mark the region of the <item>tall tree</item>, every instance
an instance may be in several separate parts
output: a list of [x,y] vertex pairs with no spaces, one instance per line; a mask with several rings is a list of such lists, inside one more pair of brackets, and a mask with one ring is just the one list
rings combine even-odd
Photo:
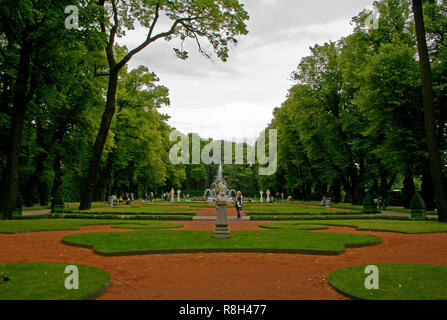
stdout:
[[[224,0],[210,0],[206,1],[200,0],[153,0],[145,1],[109,0],[99,0],[99,6],[104,7],[104,17],[100,22],[101,30],[107,40],[106,51],[108,66],[108,85],[105,110],[103,114],[100,128],[92,152],[88,174],[84,187],[80,205],[81,210],[90,209],[97,180],[103,152],[106,141],[115,112],[116,106],[116,96],[119,72],[135,55],[159,39],[164,39],[168,40],[177,37],[183,42],[188,38],[194,39],[198,45],[199,51],[208,59],[211,55],[204,50],[200,42],[200,37],[208,40],[217,56],[225,62],[228,57],[229,45],[237,43],[236,36],[248,33],[245,22],[248,18],[248,14],[237,0],[230,1]],[[124,35],[126,29],[134,29],[137,21],[142,26],[148,29],[146,39],[138,46],[130,51],[121,59],[117,61],[114,50],[116,38]],[[162,14],[172,22],[170,28],[166,31],[154,34]],[[189,54],[182,49],[174,49],[179,58],[186,59]],[[111,22],[107,17],[111,17]]]
[[432,83],[432,75],[426,38],[422,0],[412,0],[415,25],[421,73],[423,100],[426,137],[432,177],[434,188],[439,221],[447,221],[447,189],[446,178],[444,174],[437,138],[437,132],[434,107],[434,95]]

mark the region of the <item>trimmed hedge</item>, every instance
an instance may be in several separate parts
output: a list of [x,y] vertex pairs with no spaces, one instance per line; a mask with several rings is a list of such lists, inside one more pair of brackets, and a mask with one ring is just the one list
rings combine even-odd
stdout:
[[416,192],[412,199],[410,204],[411,214],[412,218],[423,219],[427,218],[426,217],[426,207],[425,203],[423,199],[418,192]]
[[364,213],[360,212],[350,211],[326,212],[315,213],[307,212],[284,212],[276,213],[271,211],[259,212],[255,211],[251,213],[249,209],[244,212],[249,216],[253,217],[254,216],[323,216],[344,215],[361,215]]
[[152,212],[136,211],[132,212],[132,211],[127,212],[125,211],[121,211],[113,212],[112,210],[106,211],[98,211],[94,210],[84,211],[77,210],[73,210],[69,212],[72,214],[92,215],[96,216],[97,215],[133,215],[131,216],[138,215],[153,215],[168,216],[172,215],[183,216],[194,216],[198,213],[194,212],[183,211],[175,212]]
[[45,219],[52,218],[53,216],[53,214],[41,214],[43,215],[38,215],[20,216],[15,216],[14,215],[13,220],[30,220],[41,219]]
[[[299,221],[304,220],[373,220],[377,219],[390,220],[421,220],[419,219],[415,219],[410,217],[396,216],[368,216],[360,215],[362,216],[357,215],[333,216],[320,216],[316,215],[310,216],[264,216],[260,215],[260,216],[254,215],[256,216],[251,216],[251,220],[256,221],[291,221],[295,220]],[[425,221],[438,221],[438,218],[426,218]]]
[[368,214],[374,214],[380,212],[377,210],[377,206],[376,203],[375,203],[371,192],[368,192],[363,202],[363,213]]
[[182,221],[189,220],[193,220],[193,217],[190,215],[138,215],[126,216],[107,214],[108,215],[88,214],[55,214],[53,218],[74,219],[104,219],[111,220],[109,219],[126,220],[178,220]]

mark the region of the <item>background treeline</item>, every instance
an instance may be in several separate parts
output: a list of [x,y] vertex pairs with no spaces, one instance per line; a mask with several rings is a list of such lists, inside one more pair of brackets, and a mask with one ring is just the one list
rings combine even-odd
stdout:
[[[66,201],[81,200],[80,209],[90,209],[92,200],[104,200],[110,193],[156,191],[162,188],[181,187],[186,178],[185,167],[172,165],[169,161],[168,152],[173,143],[169,141],[170,128],[167,122],[168,117],[159,112],[160,107],[169,104],[168,89],[158,84],[158,77],[143,65],[131,71],[126,67],[132,58],[154,42],[164,40],[175,40],[174,53],[181,59],[186,59],[189,53],[183,50],[183,42],[190,39],[206,59],[214,56],[226,62],[230,47],[237,43],[237,37],[248,33],[245,22],[249,15],[238,1],[216,0],[203,1],[191,0],[51,0],[0,0],[0,173],[1,185],[0,218],[10,219],[13,209],[23,200],[28,205],[39,203],[46,206],[51,198],[62,192]],[[133,48],[119,47],[117,39],[126,37],[126,31],[137,29],[146,33],[146,38]]]
[[[282,106],[274,110],[274,119],[270,127],[278,129],[279,141],[279,171],[267,180],[273,189],[286,189],[297,198],[309,200],[324,195],[330,196],[335,201],[343,200],[360,204],[368,191],[373,192],[375,197],[382,197],[408,206],[416,190],[421,192],[428,208],[433,209],[435,202],[424,128],[424,114],[417,46],[411,1],[401,0],[383,0],[376,3],[380,18],[378,29],[364,27],[364,22],[370,11],[362,12],[352,20],[355,27],[354,33],[338,41],[313,46],[310,55],[304,58],[291,76],[295,82]],[[447,1],[424,3],[425,24],[433,77],[434,101],[438,142],[445,170],[446,157],[447,83]],[[402,193],[396,196],[389,192],[395,188],[402,189]]]
[[[141,197],[144,192],[161,192],[179,188],[190,195],[199,196],[209,187],[217,171],[217,165],[172,165],[169,160],[169,150],[175,142],[169,141],[170,127],[167,123],[168,117],[159,112],[159,108],[169,104],[168,88],[160,85],[157,76],[144,66],[129,71],[126,64],[135,52],[115,44],[115,35],[125,36],[122,27],[113,28],[122,19],[121,26],[133,26],[138,21],[148,28],[159,10],[165,10],[173,20],[179,18],[179,11],[196,16],[206,12],[203,23],[192,26],[179,25],[173,34],[163,36],[168,39],[177,36],[182,40],[206,35],[220,58],[225,61],[234,35],[247,33],[244,22],[248,17],[237,1],[134,1],[116,11],[110,4],[123,4],[127,1],[80,1],[82,28],[76,32],[61,27],[66,17],[64,10],[73,1],[12,1],[0,0],[0,167],[3,204],[13,196],[9,189],[16,185],[27,206],[37,203],[45,206],[58,190],[62,190],[66,201],[80,201],[87,187],[94,190],[85,202],[87,208],[90,200],[104,200],[112,193],[133,192]],[[230,187],[242,191],[247,197],[259,196],[260,190],[291,195],[296,199],[315,200],[327,195],[335,201],[361,203],[367,192],[372,191],[375,197],[381,196],[407,206],[416,190],[420,190],[429,210],[436,206],[425,137],[420,73],[412,8],[410,0],[383,0],[376,3],[380,16],[379,29],[369,29],[363,25],[370,12],[366,11],[353,18],[355,29],[351,35],[338,41],[314,46],[292,74],[294,83],[283,106],[274,110],[274,119],[267,129],[278,129],[278,170],[273,176],[258,176],[258,165],[224,165],[224,172]],[[433,76],[434,100],[436,115],[437,137],[445,169],[447,106],[447,0],[424,3],[425,23]],[[99,168],[92,170],[93,156],[100,157]],[[116,72],[116,91],[109,89],[115,86],[111,71]],[[403,191],[397,196],[389,193],[396,188]],[[97,139],[105,132],[104,147]],[[97,175],[97,184],[92,184],[87,180]],[[176,50],[180,58],[186,58],[186,53]],[[230,34],[229,38],[222,39],[220,34]],[[141,2],[143,7],[131,7]],[[201,147],[207,144],[210,140],[201,142]],[[110,117],[110,131],[106,120]]]

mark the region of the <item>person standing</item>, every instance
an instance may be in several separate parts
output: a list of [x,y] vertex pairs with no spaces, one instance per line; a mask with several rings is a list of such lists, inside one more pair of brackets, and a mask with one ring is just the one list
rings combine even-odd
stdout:
[[237,212],[237,219],[241,219],[242,215],[241,211],[242,209],[242,195],[240,191],[238,191],[235,205]]

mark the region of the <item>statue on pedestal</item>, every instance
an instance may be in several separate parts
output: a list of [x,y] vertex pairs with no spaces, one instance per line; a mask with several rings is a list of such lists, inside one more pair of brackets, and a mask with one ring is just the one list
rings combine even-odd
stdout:
[[228,226],[229,225],[228,220],[226,209],[227,209],[227,199],[226,195],[227,191],[227,187],[223,180],[216,181],[217,189],[216,187],[217,201],[217,207],[216,205],[217,212],[216,227],[214,233],[214,237],[223,239],[230,238],[230,234]]

